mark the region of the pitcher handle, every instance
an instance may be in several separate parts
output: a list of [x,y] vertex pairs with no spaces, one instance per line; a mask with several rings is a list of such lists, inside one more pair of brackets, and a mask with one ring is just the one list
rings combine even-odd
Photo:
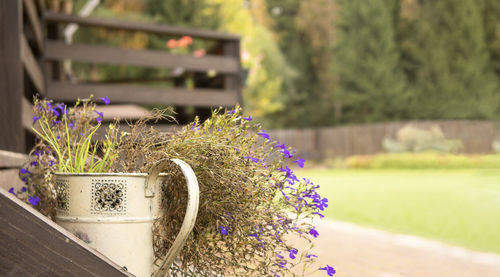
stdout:
[[193,170],[186,162],[178,159],[164,159],[155,164],[150,170],[147,179],[145,191],[146,196],[150,197],[154,196],[154,188],[158,178],[159,174],[165,170],[170,162],[177,164],[186,178],[188,191],[188,198],[185,216],[179,233],[161,263],[154,276],[167,276],[167,273],[174,260],[184,245],[195,224],[197,214],[199,205],[199,187],[197,179]]

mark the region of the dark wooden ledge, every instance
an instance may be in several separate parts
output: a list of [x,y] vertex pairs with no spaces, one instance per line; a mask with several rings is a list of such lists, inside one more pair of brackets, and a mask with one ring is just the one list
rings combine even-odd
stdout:
[[133,276],[98,252],[88,247],[85,243],[9,193],[0,188],[0,276],[59,276],[63,277],[74,276]]

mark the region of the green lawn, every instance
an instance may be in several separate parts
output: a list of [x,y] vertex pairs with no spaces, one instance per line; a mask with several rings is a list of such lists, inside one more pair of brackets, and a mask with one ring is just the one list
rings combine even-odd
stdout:
[[440,240],[453,245],[458,245],[477,250],[500,253],[500,170],[472,170],[444,170],[440,171],[426,170],[305,170],[297,172],[297,175],[310,178],[315,183],[321,185],[320,193],[329,199],[330,205],[325,214],[329,218],[346,221],[396,232],[416,235]]

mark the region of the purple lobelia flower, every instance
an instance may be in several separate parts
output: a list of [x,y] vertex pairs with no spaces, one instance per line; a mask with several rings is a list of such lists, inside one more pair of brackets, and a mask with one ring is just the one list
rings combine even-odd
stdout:
[[266,133],[264,129],[262,131],[257,133],[259,135],[264,138],[268,140],[270,140],[270,138],[269,134]]
[[332,267],[328,265],[324,266],[326,267],[320,268],[320,270],[325,270],[327,272],[328,276],[333,276],[336,272],[336,270]]
[[32,173],[28,170],[24,168],[21,168],[20,171],[21,174],[30,174]]
[[12,187],[7,191],[10,193],[14,195],[16,195],[15,191],[14,193],[14,188]]
[[251,156],[251,152],[249,151],[247,156],[242,157],[245,159],[249,159],[253,162],[259,163],[257,162],[261,161],[257,158]]
[[29,196],[28,199],[29,203],[34,206],[38,205],[39,201],[40,203],[40,198],[36,196]]
[[226,236],[227,234],[228,236],[228,228],[224,226],[219,226],[219,227],[221,234]]
[[100,97],[99,99],[103,101],[105,105],[109,105],[110,103],[110,99],[106,96],[104,97]]
[[309,234],[310,234],[315,238],[316,238],[320,235],[319,234],[315,228],[314,226],[311,230],[310,228]]
[[318,256],[313,254],[308,254],[307,253],[306,258],[318,258]]
[[304,168],[304,166],[305,160],[301,158],[298,159],[293,162],[296,163],[297,163],[300,168]]

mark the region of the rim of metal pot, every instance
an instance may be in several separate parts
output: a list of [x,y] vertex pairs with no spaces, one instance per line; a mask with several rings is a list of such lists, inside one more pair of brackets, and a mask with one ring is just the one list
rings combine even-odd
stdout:
[[[56,172],[55,175],[66,176],[86,176],[84,177],[90,176],[94,176],[103,177],[107,176],[114,177],[120,176],[131,177],[146,177],[149,175],[146,173],[125,173],[127,172],[120,173],[122,172],[114,173],[78,173],[60,172]],[[159,176],[164,176],[169,175],[166,173],[160,173]]]

